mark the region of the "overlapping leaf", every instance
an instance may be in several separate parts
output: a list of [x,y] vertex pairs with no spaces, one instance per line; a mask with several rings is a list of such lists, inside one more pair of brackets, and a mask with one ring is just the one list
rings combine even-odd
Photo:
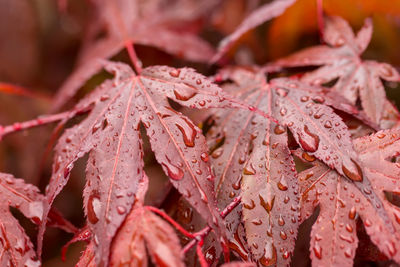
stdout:
[[140,135],[140,122],[143,124],[156,158],[172,183],[189,202],[206,220],[219,236],[223,235],[220,230],[223,224],[216,208],[213,186],[213,177],[208,159],[206,142],[199,129],[186,117],[170,107],[167,97],[183,105],[195,108],[241,106],[227,99],[221,89],[193,70],[188,68],[178,69],[161,66],[145,68],[140,76],[136,76],[127,65],[108,62],[105,67],[116,75],[112,81],[107,81],[76,106],[75,110],[85,110],[89,105],[94,108],[83,122],[67,130],[59,140],[55,152],[52,177],[46,192],[48,203],[44,210],[44,217],[54,199],[67,182],[75,161],[89,152],[86,174],[87,182],[84,192],[85,209],[89,227],[92,231],[95,242],[97,262],[107,262],[110,243],[116,231],[124,220],[134,201],[138,183],[146,176],[143,170],[143,153]]
[[[53,109],[58,109],[70,99],[84,83],[101,70],[102,65],[99,59],[107,59],[117,54],[123,47],[131,42],[142,45],[153,46],[172,54],[193,61],[206,62],[213,56],[214,52],[210,45],[196,35],[189,32],[176,31],[170,26],[176,23],[183,23],[197,18],[210,7],[214,5],[212,1],[206,1],[203,4],[199,3],[195,5],[191,0],[191,7],[187,1],[179,1],[174,5],[168,5],[168,7],[157,1],[148,1],[149,3],[137,1],[125,0],[111,1],[97,0],[93,1],[94,19],[89,25],[88,35],[86,39],[78,60],[77,66],[74,71],[64,83],[56,95],[53,105]],[[107,34],[99,40],[98,36],[104,35],[104,30]]]
[[0,262],[2,266],[39,266],[40,264],[37,258],[31,242],[29,238],[25,233],[24,229],[20,226],[18,220],[14,218],[10,211],[10,207],[16,208],[24,214],[28,218],[38,224],[42,218],[43,204],[43,197],[35,186],[27,184],[21,179],[15,179],[12,175],[1,173],[0,176],[0,196],[2,205],[1,206],[0,233]]
[[[389,258],[399,262],[400,258],[399,250],[400,230],[400,208],[387,201],[385,194],[389,192],[396,194],[400,193],[400,176],[398,164],[390,161],[393,156],[400,155],[400,131],[393,129],[379,132],[373,135],[359,138],[354,141],[356,151],[359,153],[360,160],[365,167],[365,175],[369,177],[370,184],[349,181],[335,171],[328,168],[319,162],[312,162],[315,166],[300,173],[299,177],[302,199],[302,219],[307,218],[319,204],[320,210],[317,220],[312,229],[311,238],[311,256],[314,266],[352,266],[358,242],[356,231],[356,218],[360,217],[368,234],[375,245]],[[377,199],[373,199],[366,197],[372,195]]]
[[[234,81],[234,85],[228,88],[245,101],[278,120],[279,125],[248,111],[222,111],[217,114],[216,126],[209,137],[209,144],[213,151],[211,155],[217,179],[216,190],[219,207],[224,207],[239,193],[242,197],[242,210],[235,210],[225,219],[233,241],[242,214],[245,226],[247,243],[252,253],[252,257],[264,264],[288,265],[293,249],[299,220],[299,208],[298,189],[295,168],[287,143],[287,126],[301,147],[309,152],[310,157],[317,157],[352,180],[362,180],[362,171],[357,163],[358,159],[351,142],[350,135],[346,126],[333,110],[321,103],[332,104],[334,99],[328,96],[324,98],[320,88],[311,87],[294,80],[276,79],[267,84],[263,74],[238,68],[223,71],[221,75]],[[246,249],[242,247],[238,254],[243,256]]]
[[368,46],[372,33],[372,20],[367,19],[364,25],[356,36],[347,22],[339,17],[328,17],[324,34],[324,40],[329,45],[321,45],[305,49],[287,57],[279,60],[272,65],[277,66],[286,67],[309,66],[323,66],[314,71],[305,74],[301,79],[315,85],[320,85],[338,79],[332,89],[347,98],[351,103],[355,104],[358,98],[361,100],[361,105],[366,114],[376,123],[379,124],[382,118],[387,115],[384,107],[389,104],[386,98],[384,87],[380,79],[391,81],[400,81],[400,75],[393,67],[388,64],[367,60],[362,60],[360,56]]
[[113,251],[110,262],[110,266],[120,266],[126,264],[130,266],[147,266],[147,258],[146,247],[149,252],[153,261],[156,266],[160,266],[183,267],[184,265],[179,240],[173,228],[167,223],[143,207],[135,204],[135,206],[131,212],[127,217],[123,225],[114,239]]

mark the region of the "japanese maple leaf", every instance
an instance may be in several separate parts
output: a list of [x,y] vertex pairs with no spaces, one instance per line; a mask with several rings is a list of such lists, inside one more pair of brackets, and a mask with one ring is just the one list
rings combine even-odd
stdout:
[[370,184],[364,182],[352,182],[319,162],[307,157],[315,166],[306,170],[299,174],[302,207],[301,211],[303,220],[312,214],[314,209],[318,206],[320,207],[318,218],[312,228],[311,237],[311,257],[313,266],[352,266],[358,242],[356,231],[356,218],[360,217],[363,222],[365,229],[373,243],[390,259],[400,262],[400,208],[390,203],[386,198],[385,193],[390,192],[396,194],[400,194],[400,174],[398,164],[390,161],[392,157],[400,155],[400,131],[395,129],[378,132],[372,135],[359,138],[354,140],[354,146],[364,167],[364,175],[369,177]]
[[324,40],[329,45],[321,45],[305,49],[287,57],[279,60],[271,65],[283,67],[314,66],[323,66],[315,70],[307,73],[302,78],[303,81],[316,85],[320,85],[338,79],[332,89],[347,98],[351,103],[355,104],[358,98],[360,98],[362,107],[365,112],[374,122],[379,124],[385,112],[385,108],[388,104],[381,79],[389,81],[400,81],[400,75],[393,67],[387,64],[369,60],[362,60],[360,56],[368,46],[372,33],[372,19],[366,19],[364,25],[356,36],[347,22],[339,17],[328,17],[324,33]]
[[[144,198],[148,188],[148,178],[146,176],[138,185],[138,189],[136,193],[135,203],[131,211],[127,217],[113,240],[110,259],[110,266],[148,266],[148,255],[147,251],[149,251],[153,261],[158,266],[184,266],[183,261],[183,256],[178,238],[172,227],[167,223],[147,209],[143,206],[144,202]],[[94,239],[88,245],[82,256],[76,266],[96,266],[95,262]]]
[[241,36],[250,30],[262,24],[267,21],[280,15],[290,6],[297,0],[276,0],[269,3],[267,3],[253,11],[242,22],[233,33],[226,37],[219,43],[218,50],[217,54],[211,59],[211,62],[214,63],[218,61],[231,47]]
[[[214,55],[214,51],[209,44],[194,34],[188,32],[176,31],[169,25],[175,23],[183,23],[189,19],[193,20],[200,16],[195,12],[181,12],[185,6],[181,1],[168,7],[157,6],[152,8],[151,4],[149,10],[145,10],[146,4],[139,1],[125,0],[111,1],[97,0],[92,2],[94,11],[94,20],[90,25],[86,39],[77,61],[76,68],[64,82],[57,94],[53,103],[53,108],[58,109],[75,95],[78,89],[90,78],[102,69],[102,65],[99,59],[108,59],[114,56],[125,47],[130,47],[132,43],[149,46],[153,46],[171,54],[193,61],[206,62]],[[206,5],[205,9],[199,8],[200,4],[197,4],[189,10],[208,10]],[[104,37],[98,38],[99,35],[104,35],[104,31],[107,31]],[[193,15],[191,18],[189,14]]]
[[[107,263],[109,252],[110,242],[131,208],[134,201],[138,183],[146,176],[143,170],[143,153],[140,128],[141,122],[145,129],[156,158],[174,186],[205,219],[221,238],[222,220],[216,208],[212,174],[205,139],[200,130],[185,116],[171,108],[168,102],[168,97],[182,105],[196,108],[239,106],[227,98],[221,89],[190,68],[177,69],[164,66],[155,66],[144,69],[140,75],[135,75],[127,64],[106,62],[105,68],[115,74],[115,78],[100,85],[94,92],[80,102],[74,110],[83,110],[92,105],[92,110],[85,120],[69,129],[61,136],[55,149],[53,173],[46,192],[48,204],[44,209],[44,219],[54,199],[67,182],[75,161],[89,153],[86,171],[86,186],[84,192],[84,203],[89,227],[92,232],[95,243],[97,262]],[[39,236],[39,241],[44,230],[43,224]]]
[[[248,245],[254,259],[266,264],[289,265],[299,222],[299,204],[297,179],[294,163],[287,144],[287,128],[289,128],[299,145],[313,156],[319,158],[342,174],[353,180],[362,180],[362,171],[357,163],[358,159],[353,147],[347,127],[332,109],[321,103],[332,104],[334,101],[328,97],[322,97],[322,90],[294,80],[284,79],[275,79],[268,84],[263,74],[239,68],[225,71],[221,75],[224,79],[229,78],[235,83],[230,90],[246,102],[278,120],[277,124],[249,111],[222,111],[216,114],[216,126],[209,137],[209,145],[213,150],[211,157],[217,179],[216,190],[219,207],[223,207],[240,193],[242,197],[242,210],[236,208],[226,219],[233,243],[242,212]],[[238,254],[245,258],[245,247],[236,245]]]
[[26,183],[21,179],[15,179],[11,174],[0,173],[0,184],[1,212],[2,216],[0,220],[0,260],[1,266],[40,266],[40,262],[38,261],[32,244],[30,240],[16,218],[12,214],[10,211],[10,207],[16,208],[24,214],[24,216],[36,223],[39,223],[43,215],[43,197],[35,186]]

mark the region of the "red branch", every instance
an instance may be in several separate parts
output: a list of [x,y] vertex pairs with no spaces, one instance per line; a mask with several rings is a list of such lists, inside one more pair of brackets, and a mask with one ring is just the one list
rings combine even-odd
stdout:
[[197,243],[196,252],[198,256],[201,267],[208,267],[208,264],[202,251],[202,247],[204,242],[204,240],[202,239]]
[[[194,236],[196,236],[196,238],[192,240],[183,248],[182,253],[184,254],[188,251],[196,244],[198,240],[202,240],[208,235],[211,230],[211,228],[209,225],[201,230],[195,233]],[[220,214],[222,218],[225,218],[234,208],[238,206],[238,205],[241,201],[241,196],[239,196],[234,199]]]
[[15,122],[14,124],[6,126],[0,126],[0,139],[1,141],[2,137],[11,133],[19,131],[24,130],[43,125],[51,123],[62,120],[67,118],[71,115],[71,111],[61,113],[48,115],[41,116],[35,119],[22,122]]
[[138,75],[139,73],[139,76],[142,70],[141,64],[139,59],[138,58],[134,49],[134,43],[132,40],[129,40],[125,41],[125,47],[129,55],[131,61],[134,66],[135,69]]
[[151,206],[145,206],[145,208],[152,212],[156,213],[162,217],[166,220],[171,224],[179,231],[184,235],[189,238],[195,238],[196,236],[185,229],[168,215],[164,212],[163,211]]

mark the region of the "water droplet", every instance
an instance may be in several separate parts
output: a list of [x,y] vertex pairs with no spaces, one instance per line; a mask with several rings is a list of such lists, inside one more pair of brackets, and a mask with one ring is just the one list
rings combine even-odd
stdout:
[[282,258],[284,259],[288,259],[290,257],[290,253],[287,251],[286,251],[282,254]]
[[194,147],[195,143],[195,139],[197,134],[197,132],[195,128],[192,123],[188,121],[185,117],[183,117],[181,118],[185,121],[185,125],[177,124],[178,123],[175,124],[178,128],[182,134],[183,140],[186,146],[189,147]]
[[267,242],[266,246],[264,250],[264,254],[259,260],[260,263],[264,266],[270,266],[275,264],[277,259],[276,258],[276,249],[272,242]]
[[117,212],[121,215],[122,215],[126,213],[126,208],[122,206],[117,206]]
[[223,148],[221,147],[218,148],[211,154],[212,158],[217,158],[221,156],[223,152]]
[[[202,84],[202,82],[199,78],[198,80],[197,78],[196,83],[198,85]],[[214,247],[214,249],[215,249],[215,248]]]
[[257,172],[256,171],[252,163],[249,164],[248,163],[244,169],[243,168],[243,173],[246,175],[253,175]]
[[199,103],[200,106],[205,106],[206,102],[204,100],[200,100]]
[[386,135],[384,133],[380,133],[376,135],[379,139],[383,139]]
[[264,208],[269,214],[272,209],[274,205],[275,196],[269,189],[265,195],[266,196],[263,196],[259,195],[260,203],[260,205],[264,207]]
[[332,128],[332,125],[331,121],[326,121],[324,125],[325,128]]
[[163,162],[162,165],[163,166],[167,169],[167,173],[170,178],[174,180],[179,180],[183,178],[184,174],[182,170],[176,166],[171,163],[169,159],[170,158],[167,158],[167,162]]
[[322,259],[322,247],[316,242],[313,248],[314,254],[318,259]]
[[313,155],[308,154],[307,152],[303,152],[302,154],[302,158],[307,161],[310,162],[312,162],[316,160],[316,157]]
[[288,185],[286,179],[284,175],[282,175],[280,179],[280,180],[277,185],[280,190],[282,191],[286,191],[288,189]]
[[318,149],[320,140],[318,136],[315,134],[310,132],[308,127],[306,124],[304,127],[304,133],[298,133],[299,142],[301,146],[305,151],[310,152],[314,152]]
[[280,112],[281,116],[285,116],[287,113],[287,109],[283,107],[283,108],[280,109]]
[[342,162],[342,170],[345,176],[351,180],[353,181],[360,182],[363,180],[363,174],[359,165],[352,159],[350,161],[346,159]]
[[93,192],[89,197],[87,205],[87,215],[88,219],[91,224],[95,224],[99,221],[101,209],[101,204],[98,193],[97,192]]
[[366,227],[370,227],[372,224],[372,222],[368,219],[367,218],[364,222],[364,224]]
[[230,249],[234,250],[235,252],[239,254],[242,259],[247,260],[248,258],[248,252],[244,245],[243,244],[239,236],[238,229],[240,228],[237,228],[236,233],[235,231],[234,237],[228,244]]
[[353,243],[355,241],[353,237],[351,236],[347,236],[340,234],[339,237],[341,239],[344,241],[348,242],[349,243]]
[[111,97],[108,95],[104,95],[100,97],[100,101],[102,101],[102,102],[107,100]]
[[277,88],[276,90],[277,94],[281,97],[286,97],[288,93],[288,90],[283,88]]
[[254,200],[250,200],[251,202],[250,204],[246,203],[243,202],[243,207],[249,210],[253,209],[255,208],[255,204]]
[[43,202],[39,201],[29,202],[29,214],[32,219],[37,222],[41,222],[43,215]]
[[209,157],[207,153],[205,152],[203,152],[200,157],[202,158],[200,159],[204,162],[208,162],[209,161]]
[[309,99],[309,97],[307,96],[303,96],[300,98],[301,102],[307,102]]
[[287,239],[287,235],[284,231],[280,231],[280,238],[281,236],[282,240],[286,240]]
[[186,101],[187,101],[194,97],[197,93],[198,92],[194,89],[190,87],[186,86],[187,87],[179,87],[175,89],[174,90],[174,94],[177,100]]
[[285,132],[286,130],[283,126],[279,125],[276,125],[274,129],[274,133],[278,135],[279,135]]
[[351,248],[347,248],[344,252],[344,255],[348,258],[352,258],[352,252]]
[[351,225],[347,224],[346,225],[345,227],[348,232],[351,233],[353,232],[353,227]]
[[257,226],[262,224],[262,221],[259,219],[253,219],[251,222],[255,225]]
[[321,104],[325,102],[325,99],[321,96],[314,96],[312,100],[317,103]]
[[285,222],[282,216],[283,215],[279,215],[278,222],[279,225],[281,226],[285,225]]
[[176,77],[174,78],[179,77],[181,71],[178,69],[174,69],[169,72],[170,76],[174,77]]

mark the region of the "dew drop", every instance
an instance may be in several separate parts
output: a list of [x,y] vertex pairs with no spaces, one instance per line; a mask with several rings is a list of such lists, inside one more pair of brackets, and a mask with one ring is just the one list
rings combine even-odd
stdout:
[[341,239],[344,241],[345,241],[351,244],[352,242],[353,244],[355,240],[354,239],[352,236],[347,236],[340,234],[339,237]]
[[259,196],[260,201],[260,205],[264,207],[264,208],[269,214],[272,209],[274,205],[275,196],[269,189],[264,197],[260,195]]
[[102,102],[107,100],[111,97],[108,95],[104,95],[100,97],[100,101],[102,101]]
[[286,179],[284,175],[282,175],[280,179],[280,180],[277,185],[280,190],[282,191],[286,191],[288,189],[288,185]]
[[348,232],[351,233],[353,232],[353,227],[351,225],[347,224],[346,225],[345,227]]
[[304,133],[301,133],[303,134],[298,133],[299,142],[301,146],[305,151],[310,152],[314,152],[318,149],[320,140],[318,136],[315,134],[310,132],[308,127],[306,124],[304,127]]
[[283,215],[279,215],[278,222],[279,225],[281,226],[285,225],[285,222],[282,216]]
[[331,121],[327,121],[324,123],[324,127],[327,128],[332,128],[332,124]]
[[122,215],[126,213],[126,208],[122,206],[117,206],[117,212],[121,215]]
[[312,100],[317,103],[321,104],[325,102],[325,99],[321,96],[314,96]]
[[177,87],[174,91],[174,94],[177,100],[186,101],[187,101],[194,97],[197,93],[193,88],[189,87],[179,87],[179,90]]
[[344,252],[345,257],[350,258],[352,258],[352,252],[350,248],[347,248]]
[[287,235],[284,231],[280,231],[280,236],[282,240],[286,240],[287,239]]
[[372,224],[372,222],[368,219],[367,218],[364,222],[364,224],[366,227],[370,227]]
[[285,116],[287,113],[287,109],[283,107],[283,108],[280,109],[280,112],[281,116]]
[[174,77],[176,77],[174,78],[179,77],[181,71],[178,69],[174,69],[169,72],[170,76]]
[[223,148],[221,147],[218,148],[214,151],[213,152],[211,155],[213,159],[214,158],[215,159],[221,156],[223,152]]
[[302,154],[302,158],[307,161],[310,162],[312,162],[316,160],[316,157],[313,155],[308,154],[307,152],[303,152]]
[[307,96],[303,96],[300,98],[301,102],[307,102],[309,99],[309,97]]
[[185,122],[185,125],[177,124],[178,123],[175,124],[178,128],[182,134],[183,139],[184,143],[187,147],[194,147],[195,143],[195,139],[197,134],[197,132],[192,123],[189,122],[186,118],[182,117],[182,118]]
[[322,247],[317,243],[316,242],[313,248],[314,254],[318,259],[322,259]]
[[209,161],[209,157],[207,153],[205,152],[203,152],[200,157],[202,158],[200,159],[204,162],[208,162]]
[[87,207],[87,215],[88,219],[91,224],[96,224],[99,220],[101,209],[101,203],[97,192],[93,192],[89,197]]
[[250,204],[246,203],[243,202],[243,207],[246,209],[251,210],[255,208],[255,204],[254,200],[249,200],[251,201]]
[[284,127],[280,125],[276,125],[274,129],[274,133],[278,135],[282,134],[286,131]]
[[171,161],[167,158],[167,162],[163,162],[162,165],[163,166],[167,169],[167,173],[170,178],[174,180],[179,180],[183,178],[184,174],[182,170],[176,166],[169,162]]
[[363,175],[360,167],[352,158],[351,161],[347,160],[344,160],[342,164],[342,170],[345,176],[351,180],[353,181],[360,182],[363,180]]
[[243,173],[246,175],[253,175],[257,172],[256,171],[252,163],[249,164],[248,163],[244,169],[243,168]]
[[254,219],[251,221],[254,225],[258,226],[262,224],[262,221],[259,219]]
[[268,242],[264,250],[264,254],[259,260],[260,264],[264,266],[270,266],[275,264],[277,259],[276,250],[276,249],[272,242]]
[[376,135],[379,139],[383,139],[386,135],[384,133],[380,133]]

